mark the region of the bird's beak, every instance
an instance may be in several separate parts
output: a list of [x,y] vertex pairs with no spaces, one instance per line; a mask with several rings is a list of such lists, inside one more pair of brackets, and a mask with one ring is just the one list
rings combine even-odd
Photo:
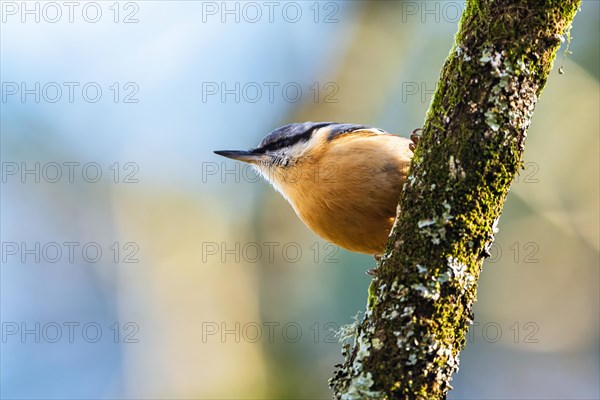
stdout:
[[264,159],[265,155],[261,153],[258,153],[252,150],[248,151],[228,150],[218,150],[213,152],[214,153],[225,157],[244,162],[254,164]]

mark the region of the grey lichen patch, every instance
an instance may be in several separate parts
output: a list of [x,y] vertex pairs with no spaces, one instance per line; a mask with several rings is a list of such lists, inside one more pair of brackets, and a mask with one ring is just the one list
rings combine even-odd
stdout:
[[[352,359],[352,366],[348,373],[346,380],[338,380],[337,391],[337,398],[350,400],[369,399],[380,399],[384,398],[384,393],[380,391],[371,389],[374,383],[372,373],[364,370],[362,361],[369,358],[372,351],[380,351],[383,347],[383,342],[378,338],[372,338],[375,328],[371,325],[361,326],[359,325],[356,330],[350,329],[354,336],[354,346],[356,350],[353,355],[345,353],[346,347],[343,351],[343,354]],[[365,314],[364,323],[371,313],[369,309]],[[330,385],[332,384],[336,377],[330,379]]]
[[459,365],[459,361],[458,352],[455,352],[451,343],[449,343],[446,348],[440,345],[437,349],[436,354],[439,358],[445,361],[446,369],[441,369],[437,368],[432,370],[435,374],[437,382],[446,382],[450,380],[452,376],[458,369]]
[[499,216],[496,218],[495,218],[492,224],[492,233],[495,234],[499,232],[499,228],[498,226],[500,218]]
[[356,338],[359,324],[358,319],[358,314],[353,317],[354,321],[353,323],[349,324],[342,325],[338,331],[334,335],[338,340],[340,342],[345,342],[353,340]]
[[491,131],[497,132],[500,128],[500,122],[498,117],[498,113],[494,110],[493,109],[489,109],[484,113],[485,119],[486,124],[493,130]]
[[427,219],[423,220],[420,220],[417,225],[419,229],[420,228],[421,228],[429,226],[435,224],[436,221],[433,219]]
[[489,232],[488,236],[484,244],[484,254],[489,257],[491,254],[491,249],[493,245],[493,243],[495,239],[495,235],[499,230],[498,226],[499,220],[499,215],[493,222],[491,232]]
[[559,40],[563,43],[565,42],[565,36],[566,36],[567,41],[567,45],[563,53],[561,64],[558,70],[559,74],[564,74],[564,63],[568,54],[572,54],[569,50],[572,37],[571,36],[572,22],[567,28],[564,35],[558,34],[557,35],[559,36]]
[[380,391],[374,391],[370,389],[373,386],[374,382],[372,378],[372,374],[369,372],[365,374],[360,374],[352,379],[352,382],[348,388],[348,392],[341,393],[340,399],[343,400],[379,399],[384,398],[384,393]]
[[[507,58],[508,51],[497,51],[490,47],[485,47],[482,52],[482,56],[478,59],[480,64],[489,65],[491,75],[496,79],[489,92],[486,105],[482,111],[487,125],[490,130],[484,134],[488,138],[492,135],[501,131],[507,136],[509,127],[524,135],[531,123],[531,118],[538,99],[537,94],[540,87],[530,77],[535,74],[522,59],[518,59],[514,62]],[[510,143],[505,141],[505,145]]]
[[447,257],[447,263],[449,268],[452,272],[451,280],[456,281],[456,286],[461,289],[459,290],[463,293],[471,288],[475,282],[475,278],[469,271],[468,266],[464,263],[460,262],[457,258],[451,257]]
[[450,280],[450,274],[447,272],[442,272],[437,278],[438,283],[441,285],[442,285]]
[[362,368],[361,361],[365,358],[369,356],[370,352],[371,343],[366,337],[365,332],[361,332],[356,339],[355,345],[358,345],[356,354],[355,363],[355,372],[359,372]]
[[439,287],[439,283],[436,281],[428,282],[427,286],[420,284],[416,284],[412,286],[412,289],[415,290],[425,299],[434,300],[432,301],[438,300],[440,296]]
[[398,311],[396,310],[392,310],[389,314],[389,315],[388,319],[394,319],[398,317],[399,315]]
[[383,344],[382,340],[378,338],[374,338],[372,341],[372,345],[373,349],[377,351],[382,349],[383,348]]
[[401,316],[404,317],[412,316],[415,310],[415,307],[411,306],[407,306],[403,308]]
[[467,49],[462,49],[464,48],[459,45],[458,44],[455,48],[455,50],[456,54],[460,57],[462,57],[463,61],[465,61],[467,62],[471,60],[471,56],[468,53]]
[[431,218],[424,219],[417,222],[417,227],[422,234],[430,239],[433,244],[439,244],[446,238],[446,227],[454,217],[450,212],[451,211],[451,207],[447,201],[442,202],[444,209],[441,216],[435,215]]

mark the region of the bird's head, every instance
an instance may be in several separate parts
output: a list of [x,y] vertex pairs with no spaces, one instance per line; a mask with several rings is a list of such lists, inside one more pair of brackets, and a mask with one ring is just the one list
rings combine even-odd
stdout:
[[[313,157],[318,148],[322,149],[341,135],[354,131],[365,130],[371,131],[376,129],[364,125],[346,124],[331,122],[306,122],[289,124],[276,129],[263,138],[257,147],[250,150],[221,150],[213,152],[219,155],[251,164],[268,180],[272,183],[276,183],[278,177],[284,177],[302,161]],[[378,133],[386,132],[377,129]]]

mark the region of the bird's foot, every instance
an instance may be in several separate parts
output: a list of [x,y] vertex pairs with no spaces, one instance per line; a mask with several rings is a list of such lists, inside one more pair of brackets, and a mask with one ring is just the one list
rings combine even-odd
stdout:
[[[374,277],[378,276],[378,268],[376,267],[377,268],[373,268],[366,271],[367,274]],[[382,256],[378,254],[374,254],[373,256],[377,263],[378,264],[380,263]]]
[[421,137],[421,134],[418,132],[420,132],[424,129],[420,128],[416,128],[411,134],[410,139],[414,142],[409,144],[409,149],[414,152],[419,141]]

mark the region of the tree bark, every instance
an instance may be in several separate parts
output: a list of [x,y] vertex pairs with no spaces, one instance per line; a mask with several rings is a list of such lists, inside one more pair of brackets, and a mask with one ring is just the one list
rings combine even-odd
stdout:
[[343,345],[345,360],[329,381],[336,399],[362,399],[445,398],[453,374],[458,368],[458,357],[466,342],[466,334],[473,319],[472,311],[481,266],[492,244],[501,210],[510,186],[521,165],[526,134],[539,96],[545,84],[557,52],[580,4],[580,0],[468,0],[460,22],[454,45],[442,69],[437,88],[425,120],[423,134],[414,156],[409,175],[399,202],[399,213],[377,273],[370,286],[368,303],[364,318],[345,332],[355,341]]

